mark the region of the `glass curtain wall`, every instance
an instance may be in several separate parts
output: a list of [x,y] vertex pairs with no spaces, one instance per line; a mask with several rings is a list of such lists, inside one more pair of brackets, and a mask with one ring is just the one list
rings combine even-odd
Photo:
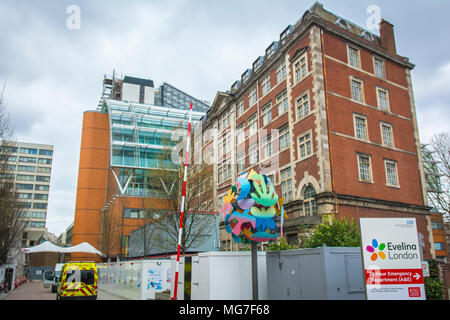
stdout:
[[[188,111],[158,106],[142,105],[135,105],[106,99],[102,112],[108,112],[110,120],[111,134],[111,167],[120,167],[119,179],[123,187],[128,177],[129,170],[134,169],[135,171],[127,189],[126,196],[153,197],[159,198],[164,197],[163,191],[159,189],[157,184],[151,181],[151,169],[164,169],[175,170],[179,167],[172,162],[171,153],[173,148],[178,142],[171,138],[176,129],[182,134],[187,133],[188,121]],[[205,114],[193,111],[192,116],[192,122],[199,121]]]

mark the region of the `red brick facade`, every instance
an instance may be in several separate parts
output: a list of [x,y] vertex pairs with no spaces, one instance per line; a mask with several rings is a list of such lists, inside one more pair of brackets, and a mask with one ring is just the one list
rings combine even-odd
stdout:
[[[434,258],[434,250],[430,243],[432,237],[424,184],[420,146],[410,74],[410,70],[414,67],[407,59],[397,55],[392,24],[382,21],[380,38],[348,22],[338,24],[339,18],[316,4],[290,29],[291,33],[278,43],[278,48],[274,55],[266,55],[263,64],[253,72],[249,79],[241,79],[240,86],[227,93],[219,92],[204,125],[204,130],[218,129],[218,137],[203,142],[204,151],[215,145],[216,150],[222,147],[224,136],[231,135],[231,148],[215,165],[215,198],[219,209],[223,196],[234,182],[237,175],[236,154],[245,149],[245,171],[255,169],[273,177],[278,195],[293,195],[285,203],[292,225],[298,225],[327,213],[334,213],[339,217],[416,217],[419,231],[425,238],[424,257]],[[265,153],[262,129],[271,130],[281,129],[289,127],[289,148],[281,150],[272,150],[270,157],[260,159]],[[317,212],[310,213],[305,206],[304,192],[307,186],[314,188],[316,193]],[[259,161],[255,165],[249,162],[249,146],[259,143]],[[243,124],[246,135],[245,145],[236,141],[236,129]],[[288,95],[288,110],[284,113],[277,98],[284,92]],[[231,164],[231,173],[224,182],[218,172],[224,165]],[[250,121],[255,113],[258,118],[257,133],[250,136]],[[257,100],[250,106],[248,95],[257,87]],[[265,107],[271,104],[270,120],[264,127]],[[270,90],[263,95],[263,84],[270,76]],[[276,76],[283,64],[286,69],[286,78]],[[280,172],[290,168],[292,176],[283,178]],[[369,159],[370,164],[367,170],[364,159],[358,160],[360,155]],[[228,244],[229,236],[223,233],[223,242]],[[359,171],[369,170],[369,179]],[[244,113],[238,108],[242,100],[244,104]],[[362,138],[357,136],[361,130],[366,132]],[[355,118],[360,118],[358,130]],[[350,61],[350,50],[355,53]],[[295,227],[290,232],[297,232]],[[264,169],[270,164],[270,169]]]

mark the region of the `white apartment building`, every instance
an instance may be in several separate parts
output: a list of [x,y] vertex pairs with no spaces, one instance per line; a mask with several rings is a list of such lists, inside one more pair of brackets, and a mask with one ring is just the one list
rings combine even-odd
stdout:
[[18,200],[24,209],[21,217],[24,228],[22,243],[22,247],[31,246],[36,245],[39,238],[43,235],[46,230],[46,222],[53,156],[54,146],[50,145],[29,143],[16,142],[8,159],[8,173],[14,178]]

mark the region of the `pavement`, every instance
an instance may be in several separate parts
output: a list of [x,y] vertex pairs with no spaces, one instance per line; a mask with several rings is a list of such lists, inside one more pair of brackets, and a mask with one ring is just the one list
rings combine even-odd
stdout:
[[[0,300],[56,300],[56,293],[51,293],[51,288],[44,288],[41,280],[34,280],[32,281],[28,281],[24,283],[14,290],[6,294],[0,294]],[[117,296],[109,294],[101,290],[98,290],[98,295],[97,300],[124,300]]]

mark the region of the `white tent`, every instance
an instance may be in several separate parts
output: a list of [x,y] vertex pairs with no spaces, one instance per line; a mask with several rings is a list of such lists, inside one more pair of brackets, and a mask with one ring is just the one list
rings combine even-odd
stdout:
[[70,247],[60,247],[54,244],[49,241],[47,241],[39,245],[29,248],[24,248],[23,251],[25,253],[32,253],[47,252],[68,253],[77,252],[90,253],[99,255],[103,256],[103,254],[87,242],[84,242],[78,245]]
[[78,252],[89,253],[95,254],[103,256],[105,254],[103,254],[98,250],[87,242],[84,242],[82,243],[72,247],[66,248],[68,250],[65,252],[70,252],[70,253],[74,252]]
[[64,253],[66,252],[66,248],[57,246],[49,241],[47,241],[36,246],[28,248],[24,248],[23,251],[25,253],[30,253],[49,252],[53,252]]

